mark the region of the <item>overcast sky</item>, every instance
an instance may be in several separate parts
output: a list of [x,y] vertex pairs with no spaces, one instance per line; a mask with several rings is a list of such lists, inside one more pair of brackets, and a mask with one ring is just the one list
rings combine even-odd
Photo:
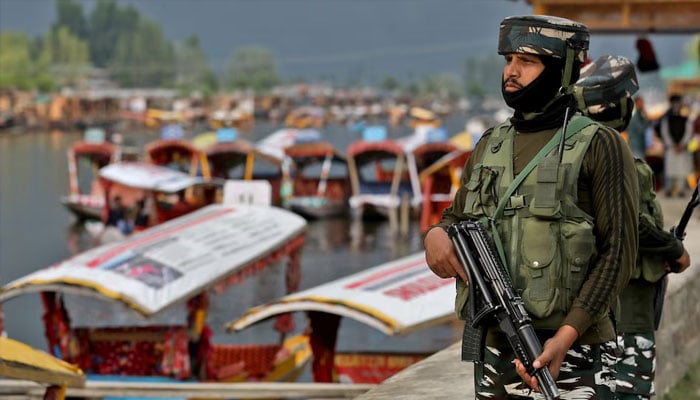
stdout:
[[[160,23],[167,39],[180,40],[194,34],[199,36],[201,45],[214,69],[222,68],[235,49],[242,46],[259,46],[269,48],[275,55],[279,71],[285,76],[353,76],[382,77],[392,75],[399,77],[418,77],[440,73],[454,73],[462,76],[466,58],[496,54],[498,24],[505,16],[531,13],[531,7],[523,0],[118,0],[121,5],[134,4],[142,14]],[[55,0],[0,0],[0,30],[21,30],[33,36],[45,33],[55,18]],[[691,39],[691,35],[649,35],[662,66],[677,65],[686,59],[686,43]],[[619,35],[593,35],[590,54],[593,58],[603,54],[619,54],[636,61],[635,34]],[[86,13],[95,5],[95,0],[83,0]]]

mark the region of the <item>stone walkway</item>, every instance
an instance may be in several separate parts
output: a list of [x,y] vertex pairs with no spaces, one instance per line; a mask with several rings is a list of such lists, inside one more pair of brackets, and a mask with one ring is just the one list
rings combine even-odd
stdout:
[[[695,211],[688,225],[685,243],[691,257],[692,267],[682,274],[671,275],[661,326],[657,334],[657,351],[658,355],[656,384],[658,393],[663,393],[675,384],[685,373],[692,362],[700,358],[700,312],[700,278],[700,208]],[[355,398],[357,400],[376,400],[474,399],[474,393],[472,364],[460,362],[460,344],[457,343],[410,367],[362,395]],[[689,199],[671,199],[659,198],[664,211],[667,228],[677,224]]]

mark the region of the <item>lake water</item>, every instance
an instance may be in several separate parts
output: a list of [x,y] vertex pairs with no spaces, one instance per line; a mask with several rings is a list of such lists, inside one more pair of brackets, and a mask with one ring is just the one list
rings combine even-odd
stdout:
[[[0,280],[3,284],[67,258],[76,250],[87,248],[91,240],[84,229],[60,203],[59,198],[68,192],[68,179],[66,151],[70,144],[82,138],[82,133],[53,130],[44,132],[0,133]],[[407,237],[391,231],[388,222],[354,221],[348,218],[336,218],[310,222],[301,262],[302,274],[300,289],[306,289],[421,250],[422,243],[417,220],[412,221]],[[228,334],[224,332],[224,323],[242,314],[248,308],[271,300],[284,294],[284,271],[281,265],[257,277],[252,278],[225,295],[213,296],[209,323],[214,332],[214,341],[235,343],[277,341],[270,322],[240,333]],[[458,337],[460,329],[449,324],[403,337],[389,337],[373,329],[345,318],[341,324],[338,342],[338,350],[388,350],[418,352],[439,350],[453,343]],[[5,328],[8,336],[40,349],[47,350],[41,318],[43,312],[38,294],[29,294],[11,300],[3,305]],[[325,136],[341,150],[359,137],[343,126],[330,126],[324,129]],[[157,138],[156,132],[120,130],[126,140],[141,145]],[[259,123],[249,139],[256,140],[279,127]],[[447,122],[448,132],[455,133],[463,129],[466,117],[455,117]],[[298,330],[304,329],[304,315],[295,315]],[[390,137],[397,137],[409,132],[405,130],[390,131]],[[307,373],[302,379],[310,379]]]

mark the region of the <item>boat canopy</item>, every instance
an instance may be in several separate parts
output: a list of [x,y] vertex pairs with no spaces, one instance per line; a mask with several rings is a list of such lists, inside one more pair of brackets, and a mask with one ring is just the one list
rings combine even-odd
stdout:
[[318,130],[312,129],[296,129],[284,128],[276,131],[267,136],[256,143],[256,147],[262,152],[278,159],[283,159],[285,155],[285,149],[296,144],[322,141],[322,135]]
[[31,292],[56,292],[94,296],[102,299],[124,303],[144,316],[149,317],[173,304],[190,298],[210,288],[221,289],[241,281],[284,256],[297,252],[303,244],[306,221],[292,212],[273,207],[236,207],[219,204],[213,204],[128,237],[122,241],[105,244],[11,282],[0,289],[0,302]]
[[278,315],[296,311],[318,311],[348,317],[373,327],[389,335],[403,334],[443,323],[454,318],[454,279],[442,279],[433,274],[427,265],[424,252],[420,252],[366,270],[310,289],[288,295],[270,303],[250,309],[241,317],[227,324],[228,331],[239,331],[259,322]]
[[285,155],[292,158],[323,158],[327,156],[331,156],[342,161],[346,161],[346,157],[340,152],[329,142],[322,140],[320,141],[294,144],[284,149]]
[[109,142],[99,142],[79,141],[74,143],[70,146],[69,151],[75,156],[86,156],[93,157],[97,159],[105,159],[104,165],[111,160],[119,150],[118,146]]
[[139,189],[158,191],[168,193],[174,193],[197,185],[208,184],[209,182],[203,178],[194,176],[162,166],[141,162],[123,162],[108,165],[100,169],[99,175],[101,179],[122,185]]
[[376,159],[377,155],[382,154],[397,156],[404,154],[404,150],[402,146],[395,141],[390,140],[372,141],[368,141],[360,140],[362,141],[357,141],[350,144],[347,151],[349,155],[354,157],[359,160],[367,159],[370,161]]
[[145,147],[145,153],[152,162],[161,165],[162,163],[158,161],[162,158],[166,158],[165,163],[169,162],[170,154],[177,152],[188,156],[189,157],[194,157],[198,155],[199,151],[195,146],[184,140],[178,139],[159,139],[149,143]]

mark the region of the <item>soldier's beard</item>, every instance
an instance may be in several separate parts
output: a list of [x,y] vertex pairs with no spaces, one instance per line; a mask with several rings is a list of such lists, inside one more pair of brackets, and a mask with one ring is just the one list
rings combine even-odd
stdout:
[[505,80],[502,78],[501,89],[503,97],[507,105],[517,111],[524,113],[540,112],[555,97],[561,86],[563,64],[556,59],[548,57],[540,57],[545,65],[544,69],[536,79],[522,89],[512,92],[505,92]]

